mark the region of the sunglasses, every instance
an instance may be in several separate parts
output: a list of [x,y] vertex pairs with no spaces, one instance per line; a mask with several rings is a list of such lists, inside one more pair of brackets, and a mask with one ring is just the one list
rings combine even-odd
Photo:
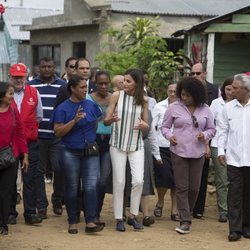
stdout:
[[192,77],[193,76],[195,75],[199,75],[203,72],[191,72]]
[[74,69],[75,67],[75,65],[69,65],[69,68]]
[[194,115],[191,115],[192,121],[195,128],[198,128],[199,125],[197,119]]

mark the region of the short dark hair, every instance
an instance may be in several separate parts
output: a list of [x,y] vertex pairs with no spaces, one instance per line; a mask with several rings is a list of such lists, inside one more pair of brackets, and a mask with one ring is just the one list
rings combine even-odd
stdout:
[[65,67],[68,67],[69,66],[69,62],[73,60],[77,60],[77,58],[73,57],[69,57],[65,62]]
[[50,57],[44,57],[40,59],[39,62],[39,66],[41,63],[42,62],[51,62],[52,60],[53,64],[55,64],[54,60]]
[[223,84],[220,89],[221,91],[221,95],[224,101],[225,99],[226,101],[225,87],[229,85],[233,85],[232,84],[234,80],[234,77],[232,76],[227,78],[226,78]]
[[201,81],[196,78],[192,77],[187,77],[182,80],[178,82],[176,94],[179,99],[182,100],[181,97],[182,90],[184,90],[188,93],[193,97],[194,103],[196,107],[201,106],[205,104],[207,100],[206,90],[205,87]]
[[90,66],[90,61],[86,58],[80,58],[78,59],[77,60],[75,65],[75,69],[78,69],[79,65],[79,62],[82,61],[87,61],[89,64]]
[[2,102],[2,98],[5,96],[8,89],[8,88],[12,86],[12,84],[7,82],[4,82],[0,81],[0,104]]
[[130,69],[126,71],[124,75],[130,75],[135,82],[136,84],[135,93],[134,98],[136,106],[137,105],[143,105],[144,103],[144,76],[142,70],[138,69]]
[[67,85],[67,89],[70,94],[72,93],[71,87],[75,88],[79,83],[80,81],[85,80],[84,78],[76,74],[77,75],[74,75],[71,77],[70,78]]
[[95,77],[95,81],[97,81],[98,77],[102,75],[104,75],[108,77],[108,78],[110,82],[110,76],[109,72],[102,70],[100,70],[96,72]]

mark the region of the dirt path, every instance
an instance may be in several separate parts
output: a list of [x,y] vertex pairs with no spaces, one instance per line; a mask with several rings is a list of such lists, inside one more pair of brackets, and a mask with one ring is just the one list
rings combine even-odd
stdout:
[[[170,220],[169,215],[169,199],[167,198],[163,212],[163,218],[157,219],[155,224],[149,228],[145,228],[143,232],[134,232],[128,225],[125,233],[119,233],[114,230],[115,224],[112,211],[112,198],[109,194],[105,200],[103,214],[103,218],[106,223],[106,228],[100,233],[96,235],[86,235],[84,232],[84,227],[83,223],[79,224],[79,233],[76,235],[71,235],[67,233],[66,210],[60,218],[54,215],[50,206],[48,210],[48,219],[38,226],[28,226],[24,224],[24,220],[22,214],[22,205],[17,206],[19,214],[16,225],[10,227],[8,236],[0,236],[0,250],[17,250],[21,249],[34,250],[55,250],[106,249],[122,250],[124,249],[131,250],[135,249],[138,250],[155,249],[159,250],[174,249],[205,249],[219,250],[222,249],[250,249],[250,240],[242,239],[238,242],[231,243],[227,241],[228,224],[218,223],[214,196],[208,195],[206,211],[206,216],[204,220],[194,220],[191,233],[188,235],[179,235],[174,230],[178,224]],[[156,199],[152,195],[151,202],[151,209],[153,210]],[[52,184],[47,184],[47,190],[50,195]]]

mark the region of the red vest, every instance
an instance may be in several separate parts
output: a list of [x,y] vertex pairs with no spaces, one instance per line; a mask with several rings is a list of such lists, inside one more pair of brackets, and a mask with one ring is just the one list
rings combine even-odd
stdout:
[[[24,132],[26,136],[27,142],[34,141],[38,140],[38,122],[36,116],[36,111],[38,103],[38,100],[37,89],[29,85],[25,85],[23,100],[22,101],[20,111],[21,120],[23,124],[24,130]],[[16,105],[16,104],[13,100],[13,104]]]

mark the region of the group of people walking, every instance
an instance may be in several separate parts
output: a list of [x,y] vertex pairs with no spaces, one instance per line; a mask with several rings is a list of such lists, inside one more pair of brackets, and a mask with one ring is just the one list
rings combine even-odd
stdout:
[[[68,217],[68,233],[77,234],[82,210],[84,214],[86,233],[96,233],[104,230],[105,222],[101,220],[101,213],[106,191],[113,193],[113,206],[116,223],[116,231],[122,232],[126,231],[125,221],[136,230],[143,230],[144,226],[151,226],[155,221],[149,210],[149,195],[153,194],[156,186],[158,199],[153,212],[157,218],[163,215],[164,199],[167,189],[171,189],[171,219],[180,223],[176,230],[180,235],[191,232],[192,217],[199,219],[203,217],[206,195],[209,158],[212,157],[214,168],[218,210],[220,223],[229,221],[229,241],[236,241],[242,236],[250,239],[250,199],[249,190],[250,166],[247,141],[247,121],[250,115],[249,105],[250,77],[246,74],[240,74],[226,80],[220,90],[214,85],[206,81],[206,73],[201,63],[195,64],[191,71],[192,76],[187,77],[177,83],[169,83],[166,89],[167,98],[157,104],[145,83],[146,73],[138,69],[129,69],[121,76],[116,76],[113,81],[115,85],[112,92],[109,88],[110,78],[109,72],[98,70],[95,74],[95,83],[90,78],[90,62],[85,58],[78,59],[71,57],[65,63],[65,73],[61,79],[55,75],[54,62],[51,58],[42,58],[39,63],[40,74],[31,81],[27,81],[27,67],[20,63],[10,66],[10,83],[0,82],[0,152],[7,147],[11,147],[16,162],[7,167],[0,169],[0,234],[8,234],[8,222],[14,222],[17,215],[15,204],[16,189],[15,184],[18,166],[21,162],[23,177],[23,191],[24,217],[26,224],[36,224],[47,218],[48,201],[45,189],[46,166],[50,164],[54,172],[53,191],[51,199],[54,214],[60,216],[63,212],[63,204],[65,204]],[[140,207],[144,215],[141,223],[137,218]],[[130,202],[130,213],[126,216],[124,206]]]

